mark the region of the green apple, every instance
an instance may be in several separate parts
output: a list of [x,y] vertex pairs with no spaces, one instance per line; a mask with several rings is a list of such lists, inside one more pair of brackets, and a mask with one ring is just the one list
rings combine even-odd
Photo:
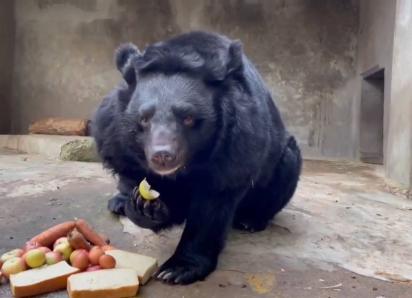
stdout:
[[37,249],[33,249],[26,252],[24,256],[24,259],[29,268],[36,268],[41,266],[45,264],[46,260],[46,253],[42,250],[35,248]]
[[68,238],[66,237],[62,237],[58,239],[57,239],[54,244],[53,246],[53,250],[57,245],[64,243],[69,243]]
[[62,242],[64,243],[59,244],[55,247],[53,251],[56,252],[60,253],[62,256],[64,261],[68,261],[73,250],[69,243],[67,242],[68,243]]
[[16,257],[21,257],[24,253],[25,252],[21,249],[14,249],[14,250],[4,253],[0,258],[0,259],[3,263],[5,262],[9,259]]
[[26,270],[27,268],[25,261],[20,257],[13,257],[15,258],[8,259],[3,265],[1,269],[1,272],[3,276],[7,279],[9,279],[10,275],[19,273]]

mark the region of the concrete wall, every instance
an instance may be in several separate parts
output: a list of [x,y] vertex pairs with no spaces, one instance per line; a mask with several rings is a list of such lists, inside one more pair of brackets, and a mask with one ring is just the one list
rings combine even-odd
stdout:
[[[391,93],[392,71],[392,59],[394,35],[396,8],[396,1],[378,0],[360,0],[360,23],[358,44],[357,91],[357,95],[353,111],[355,115],[354,120],[354,131],[359,132],[359,126],[361,98],[362,74],[377,66],[385,69],[384,104],[384,136],[383,140],[384,162],[386,164],[388,141],[389,117]],[[356,146],[356,156],[359,156],[359,146]],[[358,134],[358,143],[360,134]]]
[[0,73],[0,134],[10,133],[11,129],[11,101],[13,65],[14,45],[14,35],[15,31],[14,22],[14,5],[13,0],[2,0],[0,3]]
[[390,120],[388,142],[387,171],[388,177],[409,186],[411,170],[411,153],[412,149],[411,144],[412,91],[412,57],[411,53],[412,45],[412,0],[397,0],[397,10],[395,26],[394,49],[393,54],[392,83],[390,109]]
[[387,177],[410,187],[411,183],[412,151],[412,124],[411,120],[412,110],[412,58],[410,54],[412,47],[412,0],[398,0],[394,1],[380,0],[360,0],[360,23],[358,57],[358,95],[354,111],[355,119],[359,120],[359,112],[361,88],[361,74],[376,66],[385,69],[384,116],[384,161]]
[[352,125],[354,115],[352,111],[355,95],[356,53],[358,25],[358,9],[356,1],[268,0],[206,0],[202,1],[180,0],[154,0],[150,1],[130,0],[111,1],[107,0],[16,0],[17,27],[15,70],[13,128],[14,133],[26,132],[30,121],[50,116],[67,117],[89,117],[104,96],[121,79],[113,64],[113,51],[122,42],[133,41],[142,49],[149,44],[189,30],[202,29],[217,31],[243,41],[246,52],[257,66],[271,88],[285,120],[291,131],[297,136],[306,156],[354,157],[356,138]]

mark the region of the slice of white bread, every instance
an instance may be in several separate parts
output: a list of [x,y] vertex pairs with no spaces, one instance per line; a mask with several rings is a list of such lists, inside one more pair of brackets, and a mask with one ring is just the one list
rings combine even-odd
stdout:
[[134,270],[130,268],[125,268],[123,269],[109,269],[82,273],[71,276],[68,280],[67,289],[70,298],[123,298],[136,296],[139,286],[139,282]]
[[10,282],[12,293],[15,297],[25,297],[38,295],[52,292],[64,289],[66,288],[68,279],[71,275],[79,272],[78,268],[71,267],[67,262],[63,261],[56,264],[42,267],[21,272],[10,276]]
[[158,264],[157,260],[151,257],[121,250],[109,250],[105,252],[105,253],[114,257],[116,261],[116,268],[131,268],[135,270],[139,279],[140,284],[143,285],[147,282],[158,268]]

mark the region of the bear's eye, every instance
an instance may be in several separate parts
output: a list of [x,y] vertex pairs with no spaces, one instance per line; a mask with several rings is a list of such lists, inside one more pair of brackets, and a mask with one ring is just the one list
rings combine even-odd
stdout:
[[143,125],[147,125],[149,122],[149,118],[147,117],[143,117],[141,120],[141,124]]
[[193,123],[193,117],[191,116],[187,116],[183,119],[185,120],[183,121],[186,126],[191,126]]

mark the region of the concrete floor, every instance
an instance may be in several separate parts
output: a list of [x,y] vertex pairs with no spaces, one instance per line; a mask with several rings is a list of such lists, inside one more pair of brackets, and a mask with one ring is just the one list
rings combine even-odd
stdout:
[[[235,297],[320,298],[356,297],[369,298],[406,298],[412,296],[412,237],[410,231],[412,224],[412,202],[403,198],[404,190],[385,181],[381,168],[356,163],[321,161],[306,161],[303,176],[294,200],[272,223],[268,230],[261,233],[252,234],[234,231],[230,234],[227,247],[220,259],[219,269],[205,281],[189,286],[167,286],[153,280],[140,289],[138,297],[205,298]],[[168,234],[157,236],[135,227],[127,219],[114,217],[106,211],[106,203],[115,191],[115,181],[96,164],[54,161],[40,157],[0,151],[0,253],[21,246],[32,236],[56,223],[75,218],[86,218],[99,230],[110,236],[113,245],[126,249],[152,255],[162,262],[170,256],[182,230],[177,229]],[[0,286],[0,297],[12,297],[7,283]],[[67,297],[66,291],[42,296],[43,297]]]

